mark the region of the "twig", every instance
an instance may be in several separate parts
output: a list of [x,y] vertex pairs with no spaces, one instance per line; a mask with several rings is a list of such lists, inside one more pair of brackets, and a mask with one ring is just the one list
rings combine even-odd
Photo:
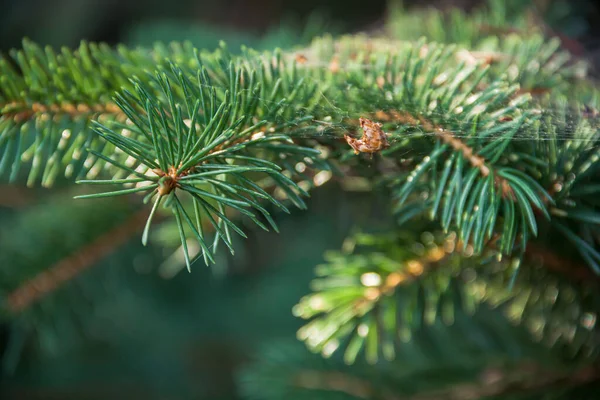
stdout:
[[[94,265],[100,259],[124,243],[144,227],[148,216],[148,210],[144,207],[121,225],[106,233],[68,257],[60,261],[21,285],[7,296],[7,307],[12,312],[17,313],[25,309],[35,302],[58,289],[66,283]],[[208,220],[203,220],[203,230],[207,231],[215,228]],[[235,209],[231,211],[230,217],[238,214]],[[271,191],[275,186],[264,188]],[[161,217],[156,216],[155,221]]]
[[[564,258],[550,249],[546,248],[541,245],[536,243],[530,239],[524,252],[525,257],[534,262],[540,262],[546,268],[550,270],[561,274],[567,277],[571,280],[579,283],[584,281],[597,279],[597,275],[593,274],[591,270],[583,265]],[[561,181],[557,180],[546,190],[551,199],[557,192],[562,185]],[[543,212],[539,208],[534,206],[533,210],[537,217],[543,216]],[[550,204],[549,198],[544,196],[541,200],[546,207]]]
[[552,90],[551,89],[546,87],[534,87],[530,88],[521,88],[516,91],[513,97],[514,98],[521,96],[525,94],[529,94],[534,97],[543,95],[548,93]]
[[366,288],[364,296],[357,299],[353,306],[356,309],[361,309],[364,307],[368,307],[382,296],[392,294],[400,285],[404,285],[412,282],[419,278],[426,270],[431,270],[436,267],[441,265],[441,261],[450,256],[452,252],[446,252],[442,246],[437,246],[430,249],[421,257],[405,261],[401,263],[401,267],[397,270],[390,273],[383,282],[379,285]]
[[305,370],[298,373],[293,376],[292,381],[293,386],[305,389],[335,391],[345,393],[354,397],[367,400],[380,398],[383,400],[400,400],[400,398],[390,393],[381,393],[376,397],[377,392],[370,382],[336,371],[332,372],[326,371],[319,371]]
[[12,118],[14,121],[19,122],[30,119],[35,116],[47,116],[53,114],[59,114],[68,115],[72,117],[85,115],[98,114],[108,114],[123,115],[121,110],[115,103],[110,103],[89,105],[81,103],[77,104],[70,103],[54,104],[49,105],[37,102],[29,104],[25,102],[11,102],[13,103],[0,104],[1,116],[8,118]]
[[[409,124],[415,126],[419,126],[428,131],[433,132],[444,142],[453,147],[456,151],[460,151],[463,155],[474,167],[478,168],[483,176],[488,176],[491,170],[483,158],[474,153],[474,150],[450,132],[421,117],[416,118],[407,112],[401,112],[393,111],[389,112],[379,111],[375,115],[376,118],[383,121],[392,121]],[[541,247],[530,241],[528,244],[525,255],[532,260],[538,260],[542,262],[544,266],[553,271],[561,273],[576,281],[582,281],[594,277],[590,270],[580,265],[567,260],[556,254],[552,251]],[[514,199],[511,186],[507,181],[499,177],[495,173],[495,185],[501,188],[503,196]],[[551,197],[555,192],[556,188],[553,184],[548,191]],[[534,206],[534,211],[537,215],[541,215],[541,211]],[[548,204],[548,200],[545,196],[543,199],[544,203]]]
[[[430,132],[436,135],[440,140],[449,145],[457,151],[461,152],[465,158],[471,165],[479,170],[482,176],[487,177],[491,172],[491,167],[487,165],[484,158],[474,153],[474,150],[451,132],[429,121],[421,116],[414,117],[410,113],[406,112],[390,111],[392,112],[378,111],[374,116],[381,120],[408,124],[417,127],[421,127],[426,131]],[[502,178],[494,173],[494,184],[501,189],[503,197],[507,198],[514,199],[514,196],[512,188],[506,179]]]
[[[530,240],[527,244],[523,257],[534,263],[539,263],[545,268],[553,272],[558,273],[577,283],[597,278],[589,269],[580,264],[564,258],[552,251]],[[497,241],[500,239],[501,235],[497,233],[486,243],[486,247],[494,250],[498,250]]]
[[591,279],[597,279],[596,275],[592,273],[590,269],[580,264],[564,258],[550,250],[539,245],[532,241],[529,241],[525,253],[525,257],[535,262],[539,262],[546,268],[565,276],[574,281],[579,282],[588,281]]
[[307,370],[301,371],[293,376],[291,382],[293,386],[305,389],[337,391],[362,399],[399,400],[474,400],[484,398],[514,394],[532,394],[540,390],[549,390],[553,388],[574,387],[596,381],[600,378],[600,372],[595,366],[587,366],[574,371],[549,371],[537,365],[529,363],[523,363],[513,368],[503,371],[496,367],[491,367],[484,370],[482,374],[471,383],[462,383],[437,390],[415,395],[398,395],[386,388],[376,387],[370,382],[339,371],[323,371]]
[[22,207],[29,204],[35,200],[35,196],[31,192],[31,190],[27,189],[23,189],[16,186],[6,185],[2,185],[0,188],[0,193],[2,193],[2,196],[0,196],[0,207],[15,208]]
[[59,261],[48,269],[41,272],[21,285],[7,296],[7,305],[10,312],[19,313],[40,299],[58,289],[65,283],[77,276],[113,250],[123,244],[144,226],[148,212],[145,208],[112,230],[102,235],[70,256]]
[[556,388],[574,387],[595,381],[600,378],[600,372],[595,366],[586,366],[574,371],[550,371],[537,365],[529,363],[524,363],[513,368],[503,371],[498,368],[487,368],[480,376],[478,382],[457,385],[437,391],[409,397],[410,400],[473,400],[497,396],[533,394],[541,390],[549,390]]

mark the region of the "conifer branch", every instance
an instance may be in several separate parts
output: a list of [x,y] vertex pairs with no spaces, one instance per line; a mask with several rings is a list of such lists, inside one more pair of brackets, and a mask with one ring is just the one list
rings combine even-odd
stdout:
[[26,121],[35,118],[49,118],[54,115],[67,115],[72,118],[77,118],[82,117],[89,118],[94,115],[104,115],[109,114],[115,117],[124,116],[116,104],[110,102],[103,104],[94,104],[92,105],[83,103],[75,104],[71,103],[53,104],[46,104],[35,102],[30,104],[15,101],[10,103],[0,104],[0,114],[6,118],[11,118],[18,123]]
[[[308,191],[331,177],[328,157],[345,171],[369,161],[338,144],[360,116],[365,135],[361,140],[345,137],[357,153],[381,153],[375,160],[398,168],[350,172],[387,182],[397,224],[403,228],[409,219],[415,226],[386,235],[358,235],[346,242],[343,251],[326,254],[326,264],[318,266],[311,292],[292,311],[309,322],[297,332],[310,349],[328,358],[341,348],[347,368],[326,370],[304,366],[279,382],[294,388],[333,391],[363,399],[392,400],[467,400],[493,396],[528,395],[565,385],[576,386],[600,379],[596,365],[569,370],[545,364],[541,357],[535,364],[512,360],[500,366],[491,361],[499,354],[521,354],[533,346],[508,329],[507,319],[552,346],[560,340],[561,350],[598,355],[597,297],[583,285],[600,267],[600,228],[598,167],[599,153],[577,142],[580,138],[598,140],[598,128],[581,112],[584,123],[574,124],[559,111],[541,112],[549,103],[586,85],[584,64],[560,49],[560,42],[530,31],[527,15],[511,15],[502,0],[493,0],[487,8],[470,15],[458,12],[448,15],[438,12],[394,15],[386,27],[396,39],[376,39],[360,35],[339,38],[323,37],[300,51],[230,54],[224,46],[210,54],[185,44],[132,50],[84,43],[76,51],[41,48],[25,40],[23,48],[0,58],[0,174],[7,172],[11,181],[18,181],[27,165],[27,184],[51,185],[60,172],[86,185],[120,186],[115,190],[78,196],[88,198],[141,194],[146,205],[125,222],[27,281],[11,271],[7,308],[15,315],[49,296],[140,232],[144,246],[163,208],[168,211],[189,270],[194,261],[187,247],[191,239],[199,243],[193,256],[214,264],[219,244],[234,252],[232,235],[246,236],[237,218],[247,218],[263,230],[278,229],[268,204],[289,213],[287,201],[303,209]],[[592,269],[585,269],[544,245],[542,238],[552,244],[557,232],[569,239]],[[514,23],[515,30],[491,42],[480,36],[485,24],[503,29]],[[361,351],[369,365],[385,359],[372,374],[353,374]],[[402,29],[410,21],[418,23],[413,33],[439,43],[414,42]],[[419,228],[424,213],[439,224]],[[474,312],[482,303],[495,307],[479,315]],[[578,110],[584,96],[576,92],[573,108]],[[274,379],[257,390],[278,389]],[[478,316],[485,323],[484,332],[475,327]],[[279,361],[272,375],[287,371]],[[547,272],[566,274],[574,283]],[[595,99],[599,93],[591,89],[585,95]],[[327,179],[311,179],[318,170]]]
[[359,399],[372,400],[400,400],[401,398],[385,389],[379,388],[375,388],[368,380],[360,379],[351,375],[335,371],[303,370],[295,373],[290,380],[290,386],[302,389],[331,391],[344,393]]
[[[266,200],[287,212],[287,208],[255,183],[256,176],[265,175],[287,194],[289,199],[300,208],[306,207],[300,196],[308,194],[284,173],[278,162],[291,174],[297,161],[308,159],[313,165],[328,168],[326,164],[318,159],[319,151],[296,144],[288,134],[304,127],[311,117],[290,115],[290,120],[281,119],[294,105],[281,101],[265,105],[257,102],[259,90],[273,86],[272,77],[264,76],[258,81],[249,78],[251,71],[230,63],[227,82],[214,86],[206,68],[199,70],[195,82],[173,63],[170,70],[157,71],[155,79],[161,93],[160,97],[152,95],[151,86],[138,79],[134,80],[135,94],[127,91],[117,97],[117,103],[132,123],[127,127],[135,133],[132,138],[125,138],[109,126],[97,124],[96,131],[101,138],[132,158],[143,169],[136,169],[94,151],[92,153],[121,170],[128,178],[120,180],[83,180],[79,183],[96,184],[120,183],[133,186],[122,190],[78,197],[88,198],[121,195],[139,192],[146,192],[145,202],[152,200],[153,206],[142,236],[142,243],[146,243],[153,216],[161,204],[173,212],[178,229],[188,269],[192,262],[188,253],[186,236],[191,235],[199,242],[205,263],[213,262],[218,242],[223,242],[233,254],[231,230],[245,238],[244,232],[227,217],[227,209],[236,210],[264,229],[269,230],[249,209],[259,211],[273,229],[277,230],[274,220],[259,202]],[[206,240],[200,222],[203,218],[211,221],[216,232],[215,241],[211,246]],[[181,92],[187,94],[182,98],[176,98]],[[192,204],[194,210],[185,210]],[[189,205],[185,199],[193,201]]]
[[600,372],[596,366],[585,366],[573,371],[551,371],[539,365],[529,362],[514,366],[506,370],[496,367],[490,367],[483,370],[479,379],[475,382],[458,383],[445,388],[412,395],[402,395],[387,387],[374,386],[370,381],[358,378],[347,373],[336,371],[303,370],[296,373],[292,376],[290,386],[311,390],[322,390],[346,393],[356,398],[371,400],[474,400],[491,397],[513,395],[533,395],[543,390],[572,388],[600,380]]
[[535,242],[534,240],[528,243],[527,248],[524,253],[525,259],[533,263],[538,263],[549,270],[557,273],[566,279],[581,283],[586,281],[598,279],[598,276],[583,264],[577,263],[558,254],[554,251]]
[[[366,305],[368,308],[382,296],[391,296],[400,285],[409,285],[425,273],[429,273],[434,268],[440,266],[443,260],[452,254],[445,251],[443,246],[435,246],[426,250],[424,255],[401,263],[398,269],[391,272],[386,276],[385,280],[378,285],[366,284],[367,288],[364,293],[364,297],[357,299],[355,303],[354,308],[358,310],[364,310]],[[364,276],[367,282],[369,278],[365,274]]]
[[[375,363],[381,354],[387,359],[392,359],[401,346],[396,339],[407,342],[415,331],[440,319],[447,324],[453,324],[456,308],[471,314],[484,302],[494,307],[502,306],[511,322],[528,327],[538,340],[546,340],[553,346],[562,335],[561,342],[576,352],[583,348],[596,349],[600,344],[597,335],[581,321],[594,317],[594,295],[568,298],[582,282],[571,283],[537,268],[540,259],[534,248],[524,261],[496,260],[497,251],[474,257],[472,244],[460,251],[460,241],[455,233],[439,236],[427,232],[428,239],[421,254],[414,256],[409,249],[419,247],[407,232],[394,236],[358,235],[346,244],[342,253],[330,253],[326,255],[327,264],[317,267],[317,277],[311,285],[314,292],[302,298],[293,310],[295,315],[310,321],[298,331],[298,337],[312,350],[328,357],[345,343],[344,359],[347,364],[354,363],[358,353],[363,348],[368,362]],[[576,313],[564,313],[563,307],[572,307],[573,303],[579,305]],[[554,293],[555,297],[541,296],[542,293]],[[364,244],[357,250],[353,247],[360,242]],[[472,271],[465,276],[460,273],[468,270]],[[554,264],[547,269],[555,270]],[[524,266],[519,264],[532,261]]]
[[[492,171],[494,172],[493,167],[486,163],[485,159],[477,154],[474,149],[451,132],[419,115],[416,117],[407,112],[393,111],[378,111],[375,115],[380,120],[409,125],[421,128],[425,131],[433,134],[443,142],[451,146],[455,151],[460,152],[463,156],[472,166],[480,171],[482,177],[488,177]],[[501,177],[498,173],[494,173],[494,184],[501,192],[503,197],[516,201],[510,183],[505,179]]]
[[[421,255],[404,248],[397,240],[407,240],[409,237],[395,240],[391,237],[383,239],[370,235],[357,235],[344,245],[351,253],[359,242],[373,243],[373,252],[365,254],[328,253],[327,258],[328,264],[317,267],[318,278],[312,282],[314,293],[303,297],[293,310],[295,316],[311,320],[298,331],[298,337],[306,343],[308,347],[327,356],[331,355],[342,342],[350,341],[344,352],[345,363],[353,364],[360,349],[364,346],[366,359],[373,364],[379,359],[379,350],[383,350],[384,358],[394,359],[394,344],[398,336],[408,339],[419,320],[434,323],[441,288],[451,286],[451,277],[456,267],[449,259],[454,256],[455,243],[429,244]],[[417,302],[422,296],[428,299],[424,310],[406,310],[400,314],[399,304]],[[413,311],[421,315],[415,316]]]
[[110,231],[105,233],[70,256],[61,260],[27,281],[7,295],[6,301],[8,310],[14,313],[21,312],[33,304],[54,292],[92,266],[104,257],[129,240],[144,224],[147,211],[142,209],[123,223]]
[[28,205],[34,201],[34,195],[29,190],[21,188],[16,186],[10,185],[0,185],[0,193],[2,194],[0,197],[0,207],[16,208],[20,208]]
[[[399,218],[403,219],[402,212],[415,216],[427,210],[433,218],[441,214],[443,228],[449,230],[452,223],[457,227],[461,242],[465,244],[472,243],[476,253],[481,253],[488,240],[492,238],[495,232],[502,231],[499,249],[503,254],[511,254],[515,246],[516,237],[520,236],[521,248],[525,249],[529,237],[537,235],[537,227],[536,214],[549,220],[548,205],[553,203],[552,197],[530,176],[514,168],[496,165],[501,155],[498,151],[490,152],[492,148],[505,148],[507,144],[502,142],[482,143],[477,135],[465,135],[461,138],[441,126],[418,114],[416,117],[407,112],[385,111],[380,110],[374,114],[379,120],[391,122],[394,126],[407,126],[417,130],[420,136],[433,135],[439,142],[431,153],[415,166],[404,182],[396,180],[394,184],[400,183],[396,196],[398,202]],[[419,190],[428,190],[430,199],[426,202],[419,202],[419,210],[412,211],[413,204],[408,202],[409,195]],[[441,177],[440,181],[420,184],[418,180],[432,176]],[[446,146],[454,150],[449,156],[443,157]],[[518,125],[522,123],[509,118],[508,121],[498,122]],[[515,218],[523,222],[515,227],[513,222]],[[495,161],[487,162],[484,152]],[[503,141],[511,140],[511,132]],[[479,149],[475,149],[472,144],[476,144]],[[524,217],[516,217],[519,213]],[[465,167],[466,162],[471,168]]]

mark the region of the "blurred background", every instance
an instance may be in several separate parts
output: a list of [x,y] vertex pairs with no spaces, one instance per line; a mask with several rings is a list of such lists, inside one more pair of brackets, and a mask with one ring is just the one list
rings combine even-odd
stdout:
[[[401,4],[407,7],[434,7],[444,9],[454,7],[470,10],[486,2],[481,0],[379,0],[305,0],[301,1],[267,0],[174,0],[170,1],[152,0],[141,1],[133,0],[3,0],[0,18],[0,49],[5,50],[20,45],[22,38],[27,37],[39,43],[57,46],[75,46],[83,39],[110,43],[147,44],[157,40],[189,40],[200,47],[216,46],[219,40],[227,40],[234,47],[240,44],[255,45],[270,38],[275,42],[265,44],[272,45],[278,41],[284,46],[290,43],[298,44],[306,27],[317,18],[320,23],[311,25],[338,32],[375,31],[383,25],[390,4]],[[600,15],[594,0],[525,0],[517,3],[532,4],[551,26],[560,22],[560,33],[585,44],[588,49],[593,49],[597,43]],[[549,15],[545,12],[549,9],[553,9]]]
[[[0,185],[0,284],[3,296],[15,289],[22,276],[14,277],[14,270],[25,275],[60,265],[70,265],[83,271],[66,286],[52,291],[41,302],[23,312],[16,320],[0,322],[0,354],[1,358],[0,399],[237,399],[236,373],[264,345],[279,340],[293,340],[302,322],[291,315],[291,308],[308,290],[314,267],[321,262],[325,250],[338,249],[346,236],[357,229],[373,230],[388,223],[386,200],[375,193],[343,191],[335,181],[313,191],[306,213],[296,210],[290,215],[275,215],[282,233],[266,233],[244,227],[250,238],[233,245],[239,250],[234,258],[224,255],[213,270],[197,263],[190,274],[180,269],[183,265],[171,245],[142,247],[137,200],[73,202],[73,188],[64,182],[53,189],[27,189],[18,185]],[[328,32],[335,34],[362,31],[378,32],[385,21],[388,4],[386,0],[227,0],[215,1],[193,0],[3,0],[0,9],[0,52],[19,46],[25,36],[41,44],[75,47],[81,39],[146,47],[156,41],[188,40],[200,48],[215,48],[222,39],[234,50],[243,44],[257,48],[290,47],[308,44],[313,36]],[[555,16],[561,27],[557,32],[566,47],[584,53],[593,60],[597,55],[600,15],[593,1],[570,1],[572,7]],[[473,0],[405,1],[406,6],[460,7],[468,9],[481,3]]]

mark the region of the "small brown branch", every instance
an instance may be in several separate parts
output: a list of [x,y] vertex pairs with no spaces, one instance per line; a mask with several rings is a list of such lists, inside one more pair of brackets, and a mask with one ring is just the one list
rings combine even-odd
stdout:
[[[463,155],[473,167],[478,168],[482,176],[486,177],[490,175],[491,169],[486,163],[484,158],[476,154],[472,148],[458,138],[451,132],[435,124],[421,116],[414,117],[410,113],[406,112],[391,111],[391,112],[379,111],[374,115],[377,119],[385,121],[394,121],[400,123],[421,127],[427,131],[435,134],[438,138],[452,147],[457,151],[461,152]],[[514,199],[514,195],[510,183],[496,174],[494,176],[494,182],[497,187],[501,189],[503,197],[507,198]]]
[[[148,209],[144,208],[123,223],[112,230],[106,233],[68,257],[58,262],[46,270],[35,276],[10,293],[7,297],[8,309],[15,314],[22,311],[37,301],[51,293],[92,266],[103,257],[125,243],[137,232],[144,227],[148,216]],[[209,220],[202,221],[204,231],[210,231],[215,228]],[[232,210],[229,217],[235,216],[239,214],[236,210]],[[275,186],[265,187],[268,191],[273,190]],[[153,220],[156,221],[161,217],[157,214]],[[169,173],[175,174],[173,167]]]
[[521,96],[525,94],[529,94],[534,97],[543,95],[548,93],[552,90],[551,89],[546,87],[534,87],[530,88],[521,88],[516,91],[513,97],[517,97]]
[[526,258],[533,262],[538,262],[546,268],[554,272],[559,273],[567,278],[576,282],[583,282],[597,279],[597,277],[590,269],[585,266],[560,256],[551,250],[544,247],[532,241],[529,240],[525,253]]
[[61,260],[46,270],[41,272],[23,284],[8,295],[7,300],[8,309],[14,313],[19,313],[40,299],[53,292],[64,284],[92,266],[101,259],[116,248],[122,245],[144,226],[149,210],[143,209],[135,214],[129,219],[112,230],[104,234],[68,257]]
[[520,394],[532,394],[541,390],[550,390],[557,388],[574,387],[595,381],[600,379],[600,372],[596,367],[587,366],[574,371],[550,371],[533,363],[524,363],[513,368],[503,371],[498,368],[487,368],[480,376],[477,382],[457,385],[437,391],[416,395],[409,398],[411,400],[473,400],[490,397]]
[[390,273],[380,285],[366,288],[364,292],[364,296],[357,299],[354,305],[355,310],[368,306],[379,299],[383,295],[391,295],[400,285],[412,282],[424,273],[426,269],[431,269],[440,264],[440,262],[451,254],[451,252],[446,252],[442,246],[437,246],[430,249],[421,257],[402,262],[401,267],[396,271]]
[[[491,169],[486,164],[483,158],[475,154],[473,149],[456,137],[450,132],[419,116],[416,118],[406,112],[400,112],[394,111],[390,112],[378,111],[374,116],[381,121],[392,121],[421,127],[426,130],[434,133],[443,141],[453,147],[456,151],[460,151],[463,155],[474,167],[478,168],[483,176],[489,176]],[[551,270],[562,274],[575,281],[581,281],[594,278],[595,276],[589,269],[577,263],[567,260],[550,250],[530,241],[527,246],[525,256],[532,261],[536,261],[540,262],[547,268]],[[495,175],[495,186],[502,189],[502,195],[506,198],[515,199],[511,186],[506,180]],[[551,196],[555,194],[558,189],[556,183],[547,191]],[[534,211],[538,215],[542,215],[542,212],[533,205]],[[543,200],[545,204],[550,203],[545,196]],[[489,245],[493,246],[494,239]]]
[[169,166],[168,171],[163,171],[159,169],[153,169],[152,171],[159,176],[163,178],[159,183],[158,194],[161,196],[166,196],[179,186],[179,179],[189,174],[190,169],[186,169],[180,173],[177,172],[178,168],[174,166]]
[[6,185],[0,185],[0,193],[3,193],[0,197],[0,207],[15,208],[19,208],[27,205],[31,203],[35,200],[35,196],[30,189],[24,189],[16,186]]
[[73,117],[94,114],[110,114],[123,115],[122,111],[116,104],[112,103],[99,104],[89,105],[81,103],[77,104],[70,103],[54,104],[45,104],[37,102],[29,104],[25,102],[10,102],[12,103],[0,104],[1,115],[8,118],[12,118],[15,122],[20,122],[31,119],[35,116],[40,116],[40,117],[59,114],[66,115]]
[[400,400],[400,398],[390,393],[376,391],[370,382],[336,371],[332,372],[328,371],[318,371],[306,370],[299,372],[293,376],[291,384],[295,387],[314,390],[323,390],[334,391],[348,394],[354,397],[367,400],[379,398],[383,400]]
[[515,28],[511,27],[506,27],[496,26],[485,24],[481,24],[478,29],[483,33],[487,34],[500,35],[517,34],[522,35],[526,33],[526,32],[520,29]]
[[[524,256],[530,261],[539,263],[546,268],[552,271],[560,274],[575,282],[580,283],[586,281],[595,280],[599,277],[595,274],[586,266],[561,256],[551,249],[545,247],[531,240],[527,244]],[[563,180],[556,180],[546,191],[551,198],[562,189],[563,184]],[[544,216],[542,210],[534,206],[533,210],[536,216],[540,217]],[[545,195],[542,199],[543,204],[546,206],[550,205],[550,200]],[[549,211],[552,215],[552,210]]]
[[475,51],[464,49],[457,51],[456,57],[457,57],[459,61],[463,61],[468,65],[479,65],[477,64],[489,65],[508,59],[509,55],[504,53],[499,52],[487,51]]
[[397,395],[388,389],[374,386],[371,382],[337,371],[322,371],[308,370],[300,371],[292,377],[291,384],[295,387],[314,390],[325,390],[341,392],[361,399],[400,400],[473,400],[490,397],[517,394],[532,394],[541,390],[551,390],[555,388],[575,387],[596,381],[600,378],[600,371],[595,366],[586,366],[574,371],[550,371],[535,364],[529,363],[523,363],[505,371],[495,367],[486,368],[474,382],[457,384],[441,389],[413,395]]

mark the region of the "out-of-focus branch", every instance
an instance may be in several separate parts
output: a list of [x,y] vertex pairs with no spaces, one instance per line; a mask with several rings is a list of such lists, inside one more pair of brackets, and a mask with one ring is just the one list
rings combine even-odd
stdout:
[[34,201],[35,197],[31,190],[14,186],[8,185],[2,185],[0,188],[0,207],[15,208],[19,208],[27,205]]
[[523,363],[515,368],[505,371],[495,367],[488,368],[473,382],[453,385],[446,388],[415,395],[398,395],[388,388],[377,387],[369,381],[365,380],[337,371],[317,371],[309,370],[301,371],[292,377],[291,386],[314,390],[325,390],[343,392],[360,399],[379,400],[474,400],[489,397],[516,394],[532,394],[539,390],[546,390],[556,387],[565,388],[574,387],[600,380],[600,370],[592,366],[583,367],[575,371],[549,371],[535,364],[529,363]]
[[48,294],[53,292],[91,266],[118,247],[127,242],[135,233],[140,232],[144,225],[149,211],[144,208],[115,228],[105,233],[73,254],[61,260],[46,270],[41,272],[23,284],[8,295],[6,300],[8,309],[14,313],[20,312]]

